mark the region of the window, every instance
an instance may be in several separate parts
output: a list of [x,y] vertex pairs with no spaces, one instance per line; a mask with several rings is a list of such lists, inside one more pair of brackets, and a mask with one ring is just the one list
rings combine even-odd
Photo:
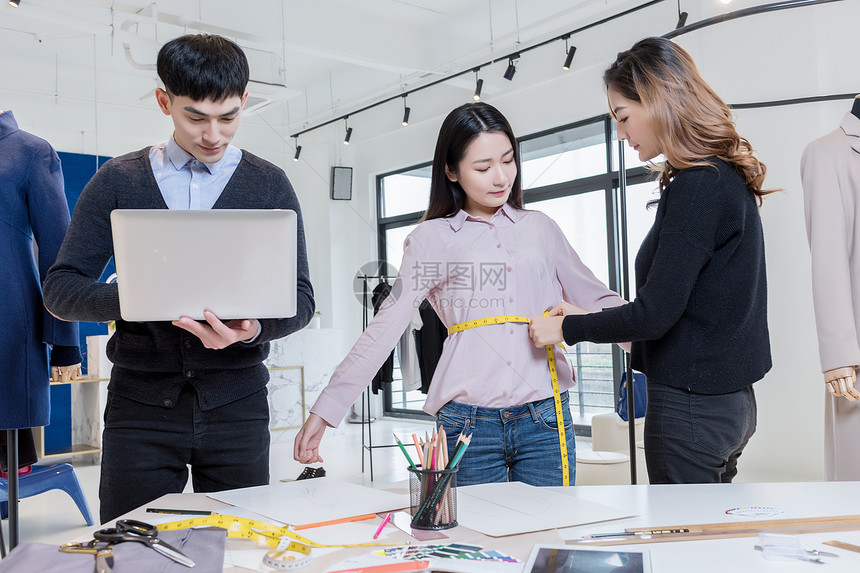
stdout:
[[[617,168],[619,147],[612,123],[607,115],[520,139],[523,185],[526,208],[544,212],[556,221],[585,264],[611,289],[621,291],[625,272],[629,273],[631,290],[634,284],[633,265],[636,251],[653,222],[655,209],[646,209],[647,202],[655,198],[657,186],[634,151],[625,145],[624,156],[627,179],[627,191],[623,201],[620,195]],[[430,164],[378,176],[379,229],[381,258],[396,266],[401,261],[403,240],[419,221],[429,200]],[[581,343],[567,350],[566,357],[575,372],[578,383],[571,392],[571,406],[578,432],[589,433],[590,415],[614,408],[616,392],[623,366],[623,352],[614,345]],[[395,381],[385,393],[385,413],[396,415],[426,415],[420,410],[425,396],[416,390],[404,390],[395,352]],[[622,247],[622,227],[626,232],[628,247],[626,257]]]
[[[431,168],[427,166],[385,176],[380,179],[380,190],[379,213],[380,219],[387,218],[424,211],[429,201]],[[391,263],[395,259],[390,259]]]
[[520,149],[523,177],[523,188],[527,190],[601,174],[607,172],[605,127],[603,122],[592,122],[583,126],[558,131],[525,140],[520,142]]

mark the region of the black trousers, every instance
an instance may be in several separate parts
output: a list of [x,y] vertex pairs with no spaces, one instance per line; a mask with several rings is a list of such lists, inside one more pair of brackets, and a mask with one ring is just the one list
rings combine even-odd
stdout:
[[667,386],[648,380],[647,388],[648,398],[644,430],[645,453],[650,484],[702,483],[730,483],[737,473],[737,461],[756,428],[757,408],[752,386],[731,393],[714,395],[699,394],[682,389]]
[[102,523],[106,523],[165,494],[182,492],[187,482],[190,464],[194,492],[210,492],[269,484],[269,413],[266,389],[212,410],[204,411],[199,408],[194,388],[187,383],[173,408],[147,405],[110,393],[106,403],[100,490],[100,516]]

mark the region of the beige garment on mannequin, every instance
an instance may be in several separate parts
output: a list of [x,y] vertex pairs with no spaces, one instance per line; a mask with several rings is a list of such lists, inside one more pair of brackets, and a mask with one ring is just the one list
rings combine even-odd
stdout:
[[[860,222],[860,119],[849,112],[843,119],[838,129],[810,143],[804,151],[801,164],[806,222],[812,260],[813,294],[822,371],[860,364],[860,229],[855,228]],[[825,407],[825,475],[830,480],[860,480],[860,403],[827,395]]]

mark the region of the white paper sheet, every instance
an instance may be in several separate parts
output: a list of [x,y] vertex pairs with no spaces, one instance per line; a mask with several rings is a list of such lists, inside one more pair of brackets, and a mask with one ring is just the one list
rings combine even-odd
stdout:
[[402,509],[409,506],[409,494],[398,494],[328,478],[315,478],[207,494],[210,498],[251,511],[263,516],[293,525],[303,525],[367,514],[384,512]]
[[551,488],[539,488],[519,482],[509,482],[457,487],[457,519],[459,524],[489,536],[496,537],[572,526],[631,517],[635,515],[629,511],[582,500],[556,491]]

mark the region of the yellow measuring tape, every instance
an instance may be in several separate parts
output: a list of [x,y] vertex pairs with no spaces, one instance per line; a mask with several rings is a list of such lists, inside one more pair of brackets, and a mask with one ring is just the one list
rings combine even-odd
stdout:
[[323,544],[312,541],[290,530],[288,526],[280,527],[266,522],[227,515],[214,514],[212,515],[171,522],[158,525],[159,531],[168,531],[200,526],[211,526],[226,529],[229,537],[250,539],[259,543],[273,547],[277,547],[285,542],[284,538],[291,539],[299,545],[305,545],[307,548],[290,549],[304,553],[310,553],[310,548],[361,547],[387,546],[398,545],[406,543],[389,543]]
[[[559,438],[560,450],[562,463],[563,481],[563,486],[569,486],[569,462],[561,401],[555,355],[553,345],[547,345],[546,348],[548,364],[551,376],[555,409],[557,420],[557,430]],[[507,323],[530,323],[530,319],[522,316],[507,315],[503,316],[490,317],[458,323],[448,328],[448,335],[483,326],[496,325]],[[542,316],[548,316],[547,311]]]
[[201,526],[219,527],[225,529],[228,537],[249,539],[263,545],[274,548],[270,555],[276,551],[280,554],[289,551],[309,555],[312,548],[365,547],[384,547],[408,544],[404,542],[337,544],[323,544],[315,542],[295,533],[286,526],[280,527],[266,522],[227,515],[214,514],[209,516],[193,518],[161,524],[157,526],[159,531],[169,531]]

